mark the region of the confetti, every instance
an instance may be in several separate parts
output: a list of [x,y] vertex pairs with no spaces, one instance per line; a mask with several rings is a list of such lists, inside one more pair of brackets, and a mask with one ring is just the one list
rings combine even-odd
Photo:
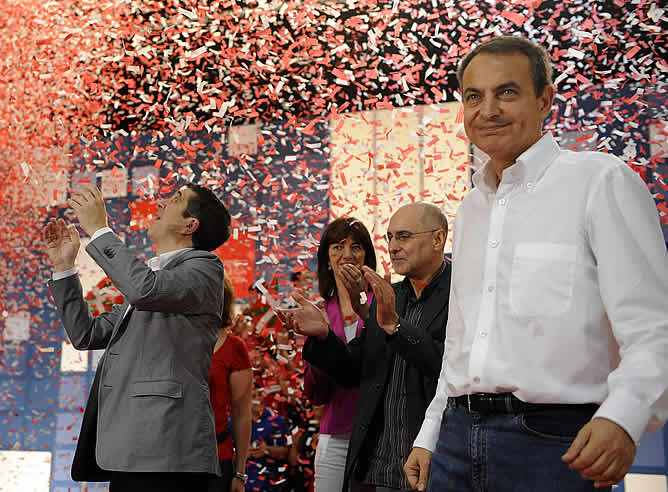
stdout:
[[[554,61],[558,97],[545,125],[571,147],[606,151],[623,157],[650,185],[664,229],[668,230],[666,151],[666,58],[665,10],[659,2],[541,2],[407,1],[327,3],[310,1],[258,2],[248,9],[235,3],[137,1],[12,2],[0,11],[5,56],[0,64],[0,184],[1,229],[0,289],[0,324],[6,333],[7,318],[29,312],[28,337],[2,344],[0,363],[3,385],[2,448],[53,451],[55,483],[68,480],[70,457],[61,445],[72,422],[59,424],[56,413],[82,414],[81,388],[87,388],[100,353],[85,360],[72,358],[45,282],[51,271],[41,248],[40,229],[47,217],[73,218],[64,203],[72,190],[89,181],[105,187],[111,226],[144,258],[154,255],[146,231],[157,202],[187,180],[209,185],[226,200],[234,217],[234,239],[245,246],[221,253],[229,273],[244,279],[246,292],[254,280],[263,279],[267,298],[277,302],[289,289],[289,272],[297,265],[315,270],[314,254],[323,228],[335,215],[354,215],[372,229],[381,267],[390,268],[382,236],[393,209],[411,200],[426,199],[441,205],[451,219],[470,185],[469,143],[464,134],[455,71],[459,58],[473,46],[495,34],[525,35],[545,45]],[[270,314],[258,336],[256,375],[270,391],[267,399],[278,408],[292,401],[307,407],[301,394],[299,345],[278,338]],[[63,360],[77,370],[62,372]],[[658,122],[650,133],[647,121]],[[81,278],[97,278],[86,271]]]

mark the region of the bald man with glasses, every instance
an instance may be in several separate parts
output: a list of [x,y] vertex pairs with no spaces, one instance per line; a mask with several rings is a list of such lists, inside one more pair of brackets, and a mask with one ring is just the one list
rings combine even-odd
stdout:
[[[345,283],[357,313],[365,322],[361,335],[345,345],[330,329],[324,316],[315,305],[302,298],[297,298],[300,308],[286,315],[287,322],[298,332],[309,337],[304,348],[304,359],[327,374],[341,386],[349,388],[359,387],[361,391],[347,457],[343,490],[386,491],[411,490],[402,469],[428,406],[435,393],[437,379],[440,371],[448,313],[448,303],[450,284],[450,267],[443,254],[448,231],[447,219],[436,206],[426,203],[415,203],[400,208],[391,218],[386,238],[394,271],[406,277],[395,285],[365,266],[363,272],[351,265],[344,265]],[[374,299],[370,307],[359,299],[367,281],[373,289]]]

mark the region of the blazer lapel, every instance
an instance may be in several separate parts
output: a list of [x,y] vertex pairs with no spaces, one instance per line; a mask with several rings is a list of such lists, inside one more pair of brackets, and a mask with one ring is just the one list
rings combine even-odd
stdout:
[[443,310],[448,308],[448,296],[443,296],[443,291],[449,291],[450,279],[450,265],[446,263],[446,267],[442,273],[438,283],[426,304],[418,325],[422,329],[426,331],[428,329],[432,322]]
[[400,282],[395,290],[396,300],[395,302],[396,306],[396,313],[404,313],[406,308],[408,297],[408,293],[406,285],[404,282]]

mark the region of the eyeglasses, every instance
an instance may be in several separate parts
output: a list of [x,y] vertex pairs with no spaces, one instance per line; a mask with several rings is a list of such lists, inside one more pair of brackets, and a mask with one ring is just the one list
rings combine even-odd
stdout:
[[403,243],[407,242],[417,235],[431,233],[432,233],[440,229],[434,229],[432,230],[419,232],[403,231],[399,231],[395,234],[388,232],[384,236],[388,244],[392,241],[393,238],[397,240],[399,243]]

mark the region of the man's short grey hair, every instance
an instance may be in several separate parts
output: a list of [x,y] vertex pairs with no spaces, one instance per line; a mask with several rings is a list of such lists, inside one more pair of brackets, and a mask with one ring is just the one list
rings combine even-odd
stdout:
[[423,202],[422,204],[422,214],[420,220],[422,225],[430,229],[433,228],[441,229],[445,230],[447,238],[448,230],[448,223],[447,218],[440,208],[431,203]]
[[466,68],[477,55],[482,54],[496,54],[505,55],[517,53],[525,55],[529,61],[536,97],[540,96],[546,87],[552,85],[552,76],[553,70],[549,55],[543,47],[525,38],[516,36],[498,36],[490,39],[477,46],[464,57],[459,64],[457,71],[457,77],[460,88],[463,90],[463,75]]

